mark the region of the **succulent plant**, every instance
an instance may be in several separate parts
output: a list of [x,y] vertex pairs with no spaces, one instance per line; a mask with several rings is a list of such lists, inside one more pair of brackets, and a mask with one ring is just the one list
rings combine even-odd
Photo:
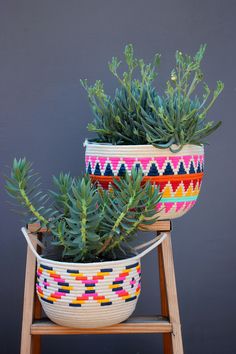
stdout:
[[14,207],[21,207],[16,210],[25,216],[30,216],[30,222],[38,221],[41,225],[46,226],[49,224],[49,220],[54,217],[57,212],[56,210],[53,211],[49,204],[49,197],[47,193],[43,193],[40,189],[40,178],[38,174],[34,172],[32,168],[32,164],[24,158],[18,160],[14,159],[11,171],[9,177],[5,176],[6,183],[5,184],[5,188],[8,194],[15,199],[17,203]]
[[[165,92],[160,95],[153,83],[157,75],[157,70],[160,60],[160,54],[155,54],[152,64],[145,64],[143,60],[134,57],[132,44],[125,46],[124,56],[129,69],[120,76],[118,72],[121,62],[114,56],[109,64],[109,69],[118,81],[120,86],[116,91],[113,99],[104,93],[104,84],[99,80],[92,86],[88,85],[87,80],[80,80],[87,93],[95,118],[88,126],[88,130],[98,134],[94,141],[116,144],[151,144],[159,148],[169,148],[173,151],[181,150],[185,144],[194,144],[199,145],[203,143],[205,138],[220,126],[221,122],[216,124],[212,121],[206,123],[206,115],[223,89],[223,83],[219,80],[213,94],[205,82],[203,86],[203,93],[201,98],[194,94],[196,89],[203,79],[203,74],[201,70],[201,63],[207,46],[203,44],[194,56],[184,55],[179,51],[176,52],[176,66],[171,72],[170,79],[167,83]],[[135,79],[132,74],[138,69],[139,79]]]
[[[140,224],[153,224],[157,219],[156,205],[161,197],[158,188],[154,188],[150,183],[142,184],[142,169],[133,169],[131,176],[127,174],[119,179],[114,179],[109,190],[104,190],[91,183],[89,176],[73,178],[68,174],[61,174],[53,179],[56,189],[43,194],[39,189],[38,183],[39,179],[32,169],[31,164],[25,159],[14,159],[10,177],[6,177],[6,190],[30,216],[42,226],[46,226],[53,236],[53,244],[63,250],[61,259],[75,262],[79,261],[83,262],[100,261],[125,257],[132,251],[130,244]],[[44,201],[51,199],[51,206],[46,209]],[[35,185],[35,175],[37,183]]]

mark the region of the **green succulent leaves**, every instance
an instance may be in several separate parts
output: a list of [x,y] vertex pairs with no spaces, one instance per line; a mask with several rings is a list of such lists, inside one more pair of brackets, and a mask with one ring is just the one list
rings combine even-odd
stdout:
[[14,158],[12,169],[9,177],[5,176],[6,183],[5,188],[8,194],[17,201],[17,206],[20,207],[24,215],[27,214],[31,216],[31,221],[38,221],[44,226],[48,226],[50,218],[54,216],[57,212],[52,210],[51,208],[47,206],[48,202],[48,195],[44,193],[40,190],[40,178],[36,172],[35,174],[32,168],[32,164],[24,158],[18,160]]
[[103,235],[103,237],[106,241],[102,249],[104,254],[115,251],[114,249],[119,248],[121,252],[125,252],[122,246],[128,247],[128,244],[137,231],[140,224],[154,223],[157,219],[156,205],[160,200],[161,196],[158,188],[154,188],[149,182],[144,184],[143,181],[142,169],[133,168],[130,177],[127,173],[123,178],[114,180],[113,185],[109,191],[103,191],[100,193],[101,201],[100,205],[103,205],[103,216],[100,225]]
[[[89,101],[94,114],[94,121],[87,126],[89,131],[96,133],[95,141],[116,144],[151,144],[160,148],[169,148],[174,152],[180,150],[186,144],[203,144],[205,138],[220,126],[221,122],[206,122],[206,115],[223,89],[223,83],[218,80],[216,88],[212,94],[207,84],[203,82],[203,74],[201,68],[201,62],[205,53],[206,45],[201,45],[195,56],[184,55],[180,51],[176,51],[176,66],[171,72],[170,78],[167,82],[164,94],[160,95],[152,82],[157,76],[157,71],[160,61],[160,55],[156,53],[152,63],[146,64],[143,59],[134,58],[133,46],[130,44],[125,47],[124,55],[128,70],[121,75],[119,73],[121,62],[114,56],[107,66],[119,84],[113,99],[105,94],[103,84],[100,80],[90,87],[85,79],[80,81],[88,94]],[[203,95],[199,98],[195,93],[202,82]],[[134,78],[134,71],[138,72],[138,79]]]
[[[30,163],[25,159],[14,159],[10,177],[6,177],[6,190],[33,219],[49,229],[54,237],[53,244],[63,250],[62,259],[77,262],[91,262],[119,258],[122,254],[123,258],[129,253],[131,248],[130,244],[140,224],[154,223],[157,219],[156,206],[161,197],[160,191],[149,183],[143,183],[142,169],[133,169],[131,175],[126,175],[119,179],[114,179],[109,190],[104,190],[91,183],[89,176],[78,178],[73,178],[68,174],[61,173],[58,177],[53,177],[55,189],[44,194],[40,191],[38,183],[39,177],[33,171]],[[50,203],[50,208],[46,207],[46,203]]]

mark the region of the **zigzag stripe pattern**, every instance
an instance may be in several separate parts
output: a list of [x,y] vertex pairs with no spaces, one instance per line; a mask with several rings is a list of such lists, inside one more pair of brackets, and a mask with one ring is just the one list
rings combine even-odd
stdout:
[[190,178],[185,180],[179,181],[180,180],[174,181],[169,180],[168,182],[163,182],[159,183],[160,189],[160,190],[163,194],[162,198],[163,202],[165,199],[178,198],[179,201],[182,198],[186,198],[186,202],[189,199],[196,199],[199,194],[200,189],[201,185],[201,177],[200,177],[196,179],[192,179]]
[[203,172],[204,168],[204,155],[192,155],[164,157],[140,158],[135,158],[127,157],[123,158],[117,157],[103,157],[88,155],[87,154],[85,158],[86,164],[86,169],[87,173],[96,175],[107,176],[120,176],[126,172],[130,172],[133,166],[142,168],[144,175],[150,176],[173,175],[190,174]]
[[178,202],[173,203],[173,202],[158,203],[157,207],[157,211],[162,215],[170,215],[174,214],[174,218],[180,217],[181,216],[191,209],[195,204],[196,202],[196,200],[192,200],[194,201]]
[[148,180],[152,183],[159,186],[162,197],[161,202],[157,204],[157,209],[160,215],[160,219],[171,219],[179,217],[183,215],[193,207],[199,194],[203,175],[204,165],[204,154],[181,155],[173,156],[145,157],[116,157],[112,156],[108,157],[91,155],[86,155],[86,171],[90,175],[92,180],[103,188],[107,189],[112,181],[113,177],[117,178],[123,175],[127,172],[130,173],[133,167],[142,168],[144,176],[144,181]]

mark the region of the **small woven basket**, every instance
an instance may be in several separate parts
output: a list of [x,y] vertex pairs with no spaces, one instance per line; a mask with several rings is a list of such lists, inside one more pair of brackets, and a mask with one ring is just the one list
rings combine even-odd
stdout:
[[141,285],[141,266],[140,262],[141,258],[161,243],[167,235],[163,233],[150,242],[138,247],[139,248],[149,245],[147,249],[138,255],[127,259],[116,261],[93,263],[70,263],[54,261],[41,257],[33,246],[26,229],[22,228],[23,233],[29,246],[37,259],[37,270],[36,291],[43,308],[47,316],[54,322],[63,326],[79,328],[92,328],[108,326],[119,323],[125,320],[133,313],[140,293]]
[[163,194],[160,203],[156,206],[159,213],[159,220],[164,220],[177,218],[182,216],[191,209],[196,202],[199,194],[203,175],[204,159],[204,146],[185,145],[179,153],[173,153],[168,149],[159,149],[151,145],[117,145],[92,143],[85,141],[84,145],[86,149],[85,155],[86,165],[86,171],[94,182],[106,189],[108,188],[114,177],[117,178],[126,172],[130,174],[133,167],[142,168],[144,175],[144,181],[149,181],[158,186]]

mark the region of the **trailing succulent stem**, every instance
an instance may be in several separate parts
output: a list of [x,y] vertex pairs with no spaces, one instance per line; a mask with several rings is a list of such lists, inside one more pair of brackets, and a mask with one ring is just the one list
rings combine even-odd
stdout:
[[141,223],[154,223],[157,219],[156,205],[161,197],[158,189],[148,183],[144,184],[141,169],[133,169],[131,175],[126,175],[118,180],[114,179],[110,190],[103,190],[92,184],[88,176],[80,178],[73,178],[68,174],[61,174],[53,179],[57,191],[50,191],[50,195],[53,200],[50,208],[44,207],[48,199],[47,194],[42,194],[37,184],[35,179],[31,164],[24,159],[15,160],[14,160],[10,177],[6,177],[6,190],[29,214],[34,216],[34,220],[47,227],[53,235],[53,244],[63,250],[61,259],[76,262],[91,262],[119,258],[122,254],[124,258],[131,249],[129,244]]
[[[103,83],[99,80],[92,86],[88,85],[87,80],[80,80],[87,93],[94,116],[93,122],[88,124],[88,130],[97,134],[93,141],[117,144],[151,144],[159,148],[169,148],[174,152],[181,150],[185,144],[192,144],[199,145],[203,143],[205,138],[219,127],[221,123],[206,122],[206,115],[223,89],[224,85],[221,81],[217,81],[216,89],[212,93],[207,84],[203,83],[203,93],[201,98],[194,93],[203,80],[203,74],[201,68],[201,63],[207,46],[202,44],[194,56],[185,55],[176,50],[176,66],[171,72],[170,79],[167,83],[165,93],[160,95],[153,83],[157,75],[157,71],[160,61],[160,55],[156,54],[152,63],[146,65],[143,59],[134,58],[133,46],[130,44],[125,47],[124,55],[128,70],[121,75],[119,73],[121,62],[114,56],[108,65],[110,71],[118,81],[120,87],[116,89],[113,99],[105,93]],[[138,79],[134,77],[134,71],[138,72]]]
[[18,160],[14,159],[10,177],[5,177],[6,181],[5,187],[7,191],[10,196],[17,200],[19,206],[21,206],[34,219],[38,221],[43,225],[46,226],[49,224],[49,220],[52,215],[52,210],[46,206],[48,201],[48,195],[43,193],[39,190],[40,184],[39,182],[40,180],[37,174],[33,173],[32,164],[28,162],[25,158]]

